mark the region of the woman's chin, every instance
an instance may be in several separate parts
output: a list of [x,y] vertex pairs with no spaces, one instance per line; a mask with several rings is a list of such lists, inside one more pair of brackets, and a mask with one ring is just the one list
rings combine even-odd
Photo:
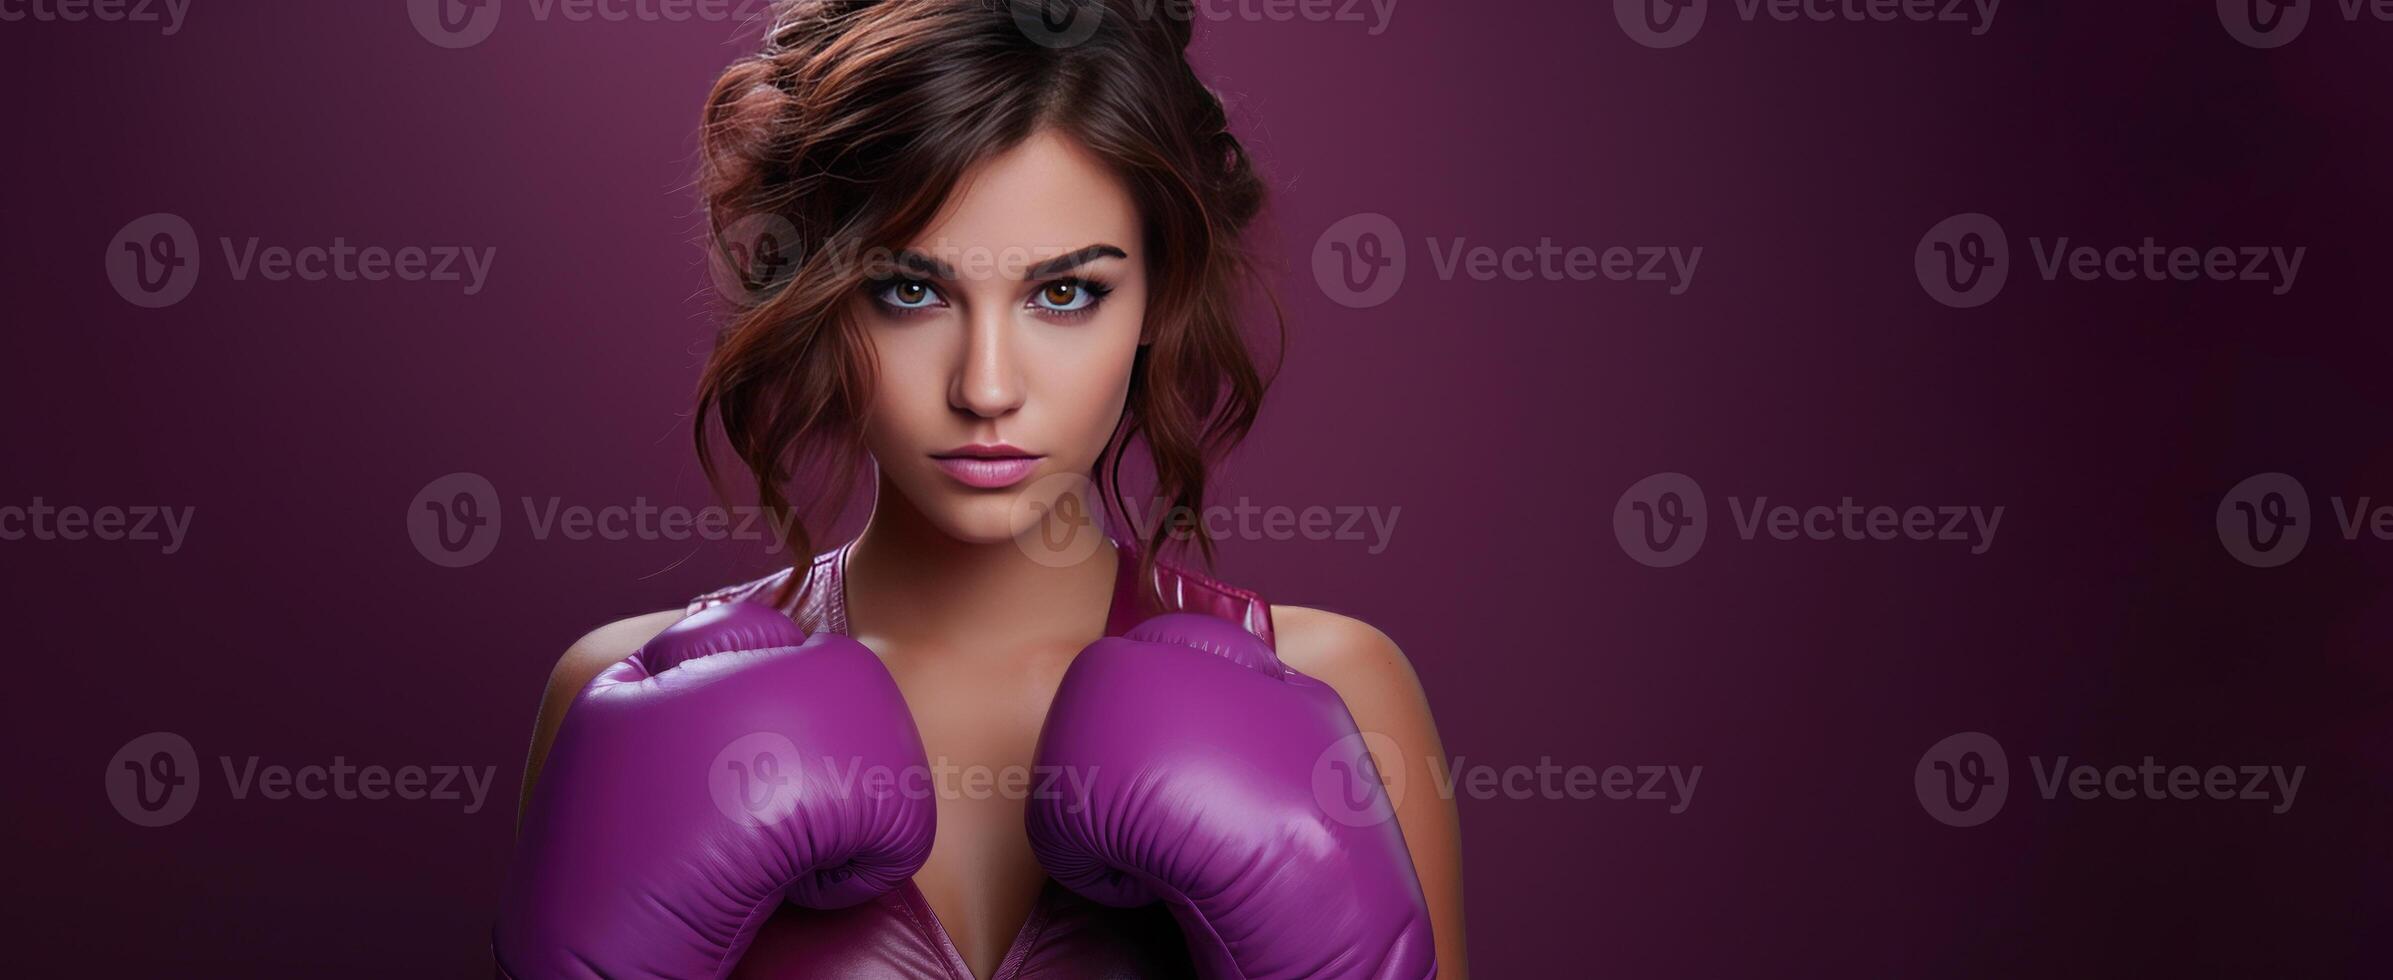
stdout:
[[967,544],[980,545],[1004,544],[1016,540],[1040,524],[1036,509],[1019,505],[1018,494],[986,491],[966,491],[969,495],[949,494],[933,508],[931,522],[950,537]]
[[1037,476],[997,490],[968,487],[942,473],[924,475],[935,477],[909,486],[901,479],[899,488],[928,523],[953,540],[974,546],[1017,544],[1043,564],[1073,564],[1088,557],[1105,538],[1101,526],[1088,512],[1088,479],[1074,471]]

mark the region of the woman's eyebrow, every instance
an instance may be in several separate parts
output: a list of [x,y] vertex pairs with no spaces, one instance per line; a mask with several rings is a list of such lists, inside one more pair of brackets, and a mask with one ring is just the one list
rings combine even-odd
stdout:
[[900,272],[912,276],[951,282],[957,279],[955,271],[943,261],[920,252],[909,249],[899,252],[894,258],[894,264]]
[[1098,258],[1127,258],[1127,253],[1122,249],[1111,244],[1099,243],[1087,246],[1066,254],[1034,264],[1026,269],[1023,278],[1027,280],[1047,277],[1073,268]]

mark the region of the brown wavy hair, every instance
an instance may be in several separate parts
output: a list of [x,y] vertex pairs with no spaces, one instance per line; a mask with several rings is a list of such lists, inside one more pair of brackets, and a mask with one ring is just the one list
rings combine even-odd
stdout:
[[[1244,237],[1267,193],[1216,96],[1196,78],[1184,56],[1192,31],[1184,6],[1141,0],[807,0],[776,2],[761,52],[733,63],[717,81],[704,109],[700,184],[715,253],[740,278],[742,300],[719,332],[700,384],[694,434],[707,479],[722,488],[709,430],[717,422],[802,571],[814,544],[785,489],[795,478],[823,489],[804,512],[837,517],[864,457],[860,424],[870,402],[870,346],[847,310],[873,273],[850,260],[861,249],[898,249],[924,230],[968,168],[1048,126],[1077,140],[1124,180],[1140,210],[1152,290],[1124,412],[1090,476],[1112,514],[1123,515],[1122,467],[1132,442],[1147,447],[1161,513],[1140,549],[1142,582],[1165,547],[1194,541],[1209,563],[1214,550],[1199,521],[1210,463],[1248,434],[1268,383],[1237,314],[1250,289],[1269,299],[1275,323],[1284,326],[1276,299],[1261,287]],[[783,263],[759,266],[734,238],[762,222],[777,230]],[[1072,36],[1051,35],[1052,11],[1069,13]]]

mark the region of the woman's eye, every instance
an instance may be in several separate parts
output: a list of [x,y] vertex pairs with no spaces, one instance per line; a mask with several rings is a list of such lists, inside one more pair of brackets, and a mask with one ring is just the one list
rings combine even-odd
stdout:
[[1043,309],[1056,312],[1075,312],[1084,310],[1094,305],[1101,293],[1089,283],[1072,280],[1059,280],[1042,286],[1034,298],[1034,303]]
[[881,288],[876,297],[880,302],[893,308],[910,310],[930,308],[939,304],[938,292],[927,283],[920,280],[904,279],[892,282]]

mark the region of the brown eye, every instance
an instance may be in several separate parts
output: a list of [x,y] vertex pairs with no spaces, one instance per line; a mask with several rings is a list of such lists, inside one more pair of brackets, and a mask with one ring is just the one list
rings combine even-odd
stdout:
[[1051,312],[1064,313],[1085,312],[1095,305],[1097,300],[1107,290],[1085,281],[1072,279],[1064,279],[1044,284],[1034,297],[1033,304],[1039,309]]
[[892,282],[881,288],[877,294],[879,301],[891,307],[908,310],[923,309],[938,305],[939,298],[935,290],[925,281],[908,279]]

